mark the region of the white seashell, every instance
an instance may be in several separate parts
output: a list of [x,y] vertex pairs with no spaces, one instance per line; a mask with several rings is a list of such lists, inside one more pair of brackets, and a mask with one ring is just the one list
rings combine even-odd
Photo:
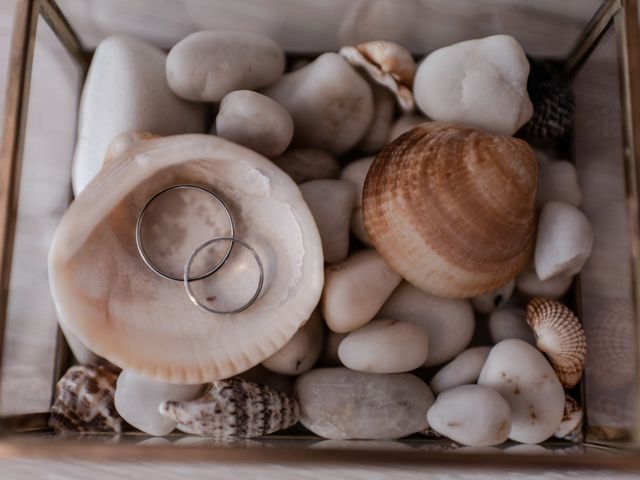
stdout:
[[120,433],[122,429],[122,420],[116,411],[114,404],[114,393],[116,386],[117,373],[103,366],[86,365],[70,367],[57,383],[54,401],[52,405],[48,425],[56,432],[113,432]]
[[354,253],[343,262],[326,268],[325,283],[321,304],[323,318],[330,329],[339,333],[350,332],[368,323],[378,312],[385,301],[401,281],[400,276],[390,268],[375,250],[365,250]]
[[395,107],[395,103],[393,95],[386,89],[370,82],[373,95],[374,110],[374,114],[370,124],[365,134],[356,147],[360,151],[366,153],[377,153],[389,140],[391,125],[394,119]]
[[315,310],[310,318],[284,347],[273,355],[263,361],[262,365],[274,372],[289,375],[299,375],[311,369],[319,358],[322,349],[323,341],[323,327],[322,320],[318,312]]
[[368,246],[372,246],[369,236],[365,229],[362,214],[362,197],[364,184],[368,170],[373,162],[374,157],[365,157],[348,164],[342,171],[340,175],[340,179],[350,182],[354,187],[356,191],[356,196],[354,204],[354,208],[351,217],[351,232],[364,244]]
[[340,53],[354,66],[363,68],[373,80],[389,89],[396,97],[398,103],[404,111],[408,112],[414,110],[414,99],[411,89],[416,70],[416,64],[410,52],[399,44],[387,41],[373,41],[353,46],[345,46],[340,49]]
[[462,385],[476,383],[485,361],[492,347],[476,347],[465,350],[459,354],[450,362],[441,368],[432,379],[429,386],[436,395],[446,390]]
[[178,424],[178,429],[186,433],[216,438],[248,438],[273,433],[293,426],[298,420],[299,412],[296,402],[284,394],[268,387],[237,378],[217,381],[210,385],[201,397],[191,401],[164,401],[159,408],[160,413]]
[[500,444],[507,440],[511,426],[511,409],[509,405],[496,390],[487,386],[479,385],[462,385],[440,393],[426,415],[431,428],[437,432],[463,445],[476,446],[488,446]]
[[265,87],[275,82],[281,77],[285,67],[285,55],[280,46],[269,37],[255,33],[234,31],[200,31],[189,35],[173,46],[167,57],[166,66],[166,78],[173,91],[178,95],[189,100],[197,101],[218,102],[227,94],[236,90],[253,90]]
[[421,327],[411,323],[385,319],[378,319],[372,321],[360,328],[349,333],[339,345],[338,354],[340,361],[347,367],[353,370],[372,373],[399,373],[411,371],[419,367],[426,361],[428,354],[428,338],[426,332]]
[[118,377],[115,394],[115,408],[122,418],[136,428],[150,435],[161,436],[168,434],[177,426],[176,422],[161,415],[158,410],[161,403],[166,400],[190,400],[198,397],[202,391],[202,385],[180,385],[158,382],[138,375],[131,371],[123,370]]
[[380,310],[379,317],[412,322],[424,328],[429,340],[429,354],[424,366],[432,366],[441,364],[453,358],[467,347],[472,338],[475,326],[475,318],[470,302],[462,299],[450,299],[433,296],[404,281],[392,294]]
[[551,201],[560,201],[571,205],[578,208],[581,203],[582,194],[578,179],[576,168],[571,162],[558,160],[558,161],[538,162],[538,181],[536,195],[536,204],[539,208]]
[[573,388],[580,379],[585,366],[587,346],[585,334],[578,319],[568,307],[554,300],[535,298],[530,301],[527,307],[527,320],[535,335],[537,348],[548,356],[555,371],[563,385],[567,388]]
[[562,421],[554,433],[555,437],[565,440],[569,440],[575,442],[581,442],[583,439],[583,434],[582,430],[583,424],[583,408],[578,402],[568,395],[566,395],[565,400],[564,412]]
[[573,275],[557,275],[543,281],[538,278],[534,265],[531,264],[517,277],[516,284],[517,289],[522,293],[530,297],[540,297],[552,299],[557,299],[563,296],[570,288],[573,282]]
[[371,89],[365,80],[359,76],[343,57],[335,53],[325,53],[305,67],[285,75],[276,83],[265,90],[265,94],[276,100],[287,109],[293,118],[295,127],[293,145],[297,147],[307,147],[323,149],[333,154],[342,154],[357,144],[364,135],[374,115],[373,97]]
[[497,289],[473,298],[471,300],[474,309],[479,313],[488,314],[505,304],[511,297],[515,286],[515,280],[512,280],[505,285]]
[[399,117],[392,126],[389,141],[394,140],[402,134],[410,130],[416,126],[420,125],[429,121],[429,119],[423,115],[419,113],[414,113],[410,114],[405,114]]
[[206,109],[202,106],[191,104],[175,96],[168,85],[164,73],[166,55],[159,49],[134,38],[117,35],[104,39],[96,49],[84,84],[78,118],[78,134],[72,170],[72,183],[74,192],[77,196],[100,170],[112,140],[121,133],[132,130],[146,131],[162,135],[205,132]]
[[[91,350],[120,367],[163,382],[197,384],[239,373],[259,363],[284,346],[311,314],[318,303],[323,284],[323,259],[320,239],[315,222],[295,183],[270,161],[250,150],[217,137],[203,134],[139,139],[131,142],[75,200],[62,218],[52,242],[49,258],[50,286],[60,322]],[[137,215],[151,196],[167,186],[185,182],[208,186],[227,200],[235,220],[236,234],[255,249],[264,266],[264,286],[261,295],[249,309],[234,315],[214,315],[196,308],[185,294],[183,283],[162,279],[145,265],[135,248],[135,227]],[[145,244],[148,250],[165,254],[157,256],[164,268],[173,272],[182,272],[187,256],[204,241],[211,238],[211,229],[226,232],[229,223],[209,197],[187,190],[164,198],[169,210],[157,210],[156,220],[181,235],[157,235]],[[255,291],[257,271],[253,266],[247,271],[237,268],[241,262],[232,262],[222,275],[212,276],[201,284],[225,293],[221,301],[241,306]]]
[[494,344],[499,343],[504,340],[514,338],[524,341],[535,346],[535,338],[533,332],[527,323],[527,313],[523,308],[515,307],[505,307],[495,311],[490,315],[488,323],[489,331]]
[[480,374],[478,384],[493,387],[511,405],[511,429],[509,435],[509,439],[523,443],[539,443],[551,437],[561,422],[564,408],[565,394],[561,384],[551,366],[540,352],[534,347],[518,339],[509,339],[501,342],[492,348]]
[[284,151],[292,140],[294,128],[293,120],[285,108],[267,96],[248,90],[237,90],[228,94],[222,99],[216,119],[216,134],[231,141],[247,147],[267,157],[275,157]]
[[349,227],[356,194],[352,184],[343,180],[322,179],[306,182],[300,185],[300,191],[314,218],[320,234],[325,262],[331,264],[343,261],[347,256],[349,249]]
[[475,126],[497,134],[512,135],[531,118],[533,111],[532,104],[527,93],[527,79],[529,71],[529,64],[522,48],[513,37],[506,35],[495,35],[486,38],[465,41],[439,49],[428,55],[419,65],[414,81],[414,93],[417,106],[429,117],[435,120]]
[[559,275],[572,275],[580,272],[591,253],[593,245],[593,231],[587,218],[580,210],[566,203],[555,201],[550,201],[543,207],[539,219],[534,258],[535,269],[538,276],[543,281]]
[[320,150],[314,149],[292,149],[272,159],[275,164],[283,170],[298,184],[313,180],[337,178],[340,171],[340,164],[334,157]]
[[60,326],[62,332],[76,362],[82,365],[99,364],[104,360],[90,350],[72,333],[65,327]]

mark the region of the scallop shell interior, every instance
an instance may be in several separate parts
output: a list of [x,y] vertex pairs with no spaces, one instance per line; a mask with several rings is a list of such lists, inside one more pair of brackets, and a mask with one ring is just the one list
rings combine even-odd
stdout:
[[[63,217],[54,237],[49,257],[50,284],[60,323],[93,351],[117,365],[158,381],[193,384],[230,377],[259,363],[283,347],[310,315],[318,302],[323,284],[323,258],[319,234],[312,216],[294,182],[270,161],[250,150],[214,136],[194,134],[160,138],[132,135],[117,138],[112,145],[111,156],[100,173],[75,200]],[[138,214],[150,197],[162,189],[179,183],[195,183],[213,190],[225,199],[235,220],[235,236],[250,244],[259,255],[264,267],[264,286],[260,296],[250,308],[235,315],[217,315],[202,311],[191,303],[181,282],[167,280],[155,274],[143,262],[135,246],[135,226]],[[218,236],[204,205],[181,202],[168,207],[167,213],[175,224],[158,233],[167,237],[166,251],[172,254],[176,243],[185,236],[185,218],[196,214],[202,221],[188,223],[189,228],[202,228],[204,237]],[[220,282],[221,291],[238,287]],[[184,257],[177,266],[184,265]]]
[[378,154],[367,175],[363,195],[363,212],[365,226],[376,249],[395,270],[411,283],[427,292],[438,296],[463,298],[472,297],[491,291],[509,282],[524,268],[531,256],[535,238],[534,200],[537,180],[536,163],[532,149],[523,141],[510,137],[490,134],[475,128],[437,122],[429,122],[416,127],[397,138]]

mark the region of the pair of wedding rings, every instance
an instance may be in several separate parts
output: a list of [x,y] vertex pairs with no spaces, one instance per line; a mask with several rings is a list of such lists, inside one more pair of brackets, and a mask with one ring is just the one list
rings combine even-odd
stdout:
[[[190,184],[177,184],[159,191],[150,198],[139,213],[136,224],[135,237],[137,249],[144,263],[156,274],[168,280],[183,282],[187,294],[192,303],[204,311],[216,314],[235,314],[247,309],[257,300],[263,287],[264,279],[264,269],[260,257],[252,247],[244,241],[235,237],[235,224],[229,208],[221,196],[214,192],[201,186]],[[195,190],[206,194],[224,210],[229,226],[229,235],[213,237],[200,245],[190,254],[185,264],[181,278],[170,274],[162,269],[152,260],[143,243],[142,228],[145,215],[151,205],[160,197],[177,190],[186,190]],[[259,277],[256,289],[251,298],[244,304],[236,308],[224,310],[214,308],[202,302],[193,292],[192,282],[203,280],[217,273],[227,262],[235,245],[239,245],[251,254],[259,269]],[[229,246],[221,260],[214,265],[211,269],[200,275],[192,276],[191,272],[194,261],[199,253],[219,242],[228,242]]]

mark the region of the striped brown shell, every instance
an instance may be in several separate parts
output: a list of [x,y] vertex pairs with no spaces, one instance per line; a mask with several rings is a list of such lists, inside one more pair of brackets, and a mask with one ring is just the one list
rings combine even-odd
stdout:
[[115,410],[114,397],[117,373],[107,367],[90,365],[71,367],[57,383],[55,400],[51,408],[49,427],[58,432],[121,432],[123,421]]
[[172,401],[163,402],[160,406],[160,412],[178,422],[177,428],[187,433],[215,438],[249,438],[272,433],[293,426],[299,419],[299,409],[297,403],[290,397],[269,387],[257,384],[238,378],[232,378],[214,382],[199,399],[184,402]]
[[527,308],[527,321],[534,332],[537,347],[548,356],[555,371],[564,387],[569,388],[575,386],[580,379],[585,365],[587,348],[586,337],[578,319],[570,309],[558,301],[540,298],[533,298]]
[[525,142],[511,137],[490,134],[476,128],[430,121],[418,126],[394,140],[377,155],[367,175],[363,195],[363,213],[365,227],[375,247],[391,267],[412,284],[429,293],[442,297],[469,298],[497,289],[512,280],[526,265],[531,256],[535,238],[534,200],[537,180],[536,163],[532,150]]

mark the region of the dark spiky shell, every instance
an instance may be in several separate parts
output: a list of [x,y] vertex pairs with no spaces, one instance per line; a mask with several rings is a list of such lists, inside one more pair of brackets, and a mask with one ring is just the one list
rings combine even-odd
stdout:
[[299,419],[299,408],[294,399],[269,387],[244,380],[239,377],[214,382],[199,399],[191,401],[165,401],[160,406],[160,413],[178,422],[178,429],[188,433],[216,438],[249,438],[272,433],[293,426]]
[[49,427],[58,433],[65,432],[121,432],[123,421],[116,411],[114,403],[114,393],[118,374],[106,367],[89,365],[90,366],[75,366],[70,368],[57,383],[55,400],[51,408]]
[[565,136],[573,126],[575,103],[574,96],[570,86],[559,71],[552,63],[541,61],[528,57],[531,68],[528,79],[527,89],[534,108],[532,119],[519,130],[518,136],[533,144],[542,146],[547,145]]

